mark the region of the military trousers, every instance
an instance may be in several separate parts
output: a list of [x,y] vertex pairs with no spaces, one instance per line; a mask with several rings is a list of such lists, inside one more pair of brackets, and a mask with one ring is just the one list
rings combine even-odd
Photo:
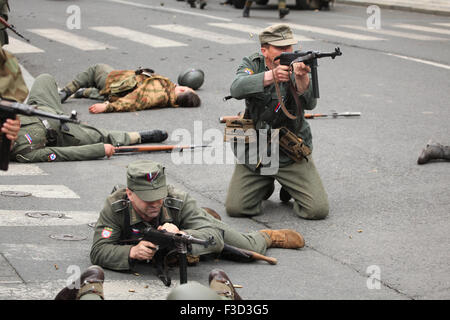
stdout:
[[105,87],[105,85],[108,74],[114,70],[112,67],[106,64],[97,64],[88,68],[84,71],[79,73],[65,88],[74,93],[81,88],[87,88],[83,93],[83,98],[88,98],[100,100],[104,100],[106,98],[98,93]]
[[243,164],[236,164],[233,175],[231,179],[225,204],[227,214],[231,216],[253,216],[261,213],[262,203],[263,199],[268,199],[273,192],[274,188],[274,181],[277,180],[281,185],[291,196],[294,200],[293,210],[300,218],[311,219],[323,219],[328,215],[329,209],[328,198],[320,177],[311,156],[309,156],[307,161],[304,159],[300,162],[281,167],[275,175],[262,175],[249,169]]

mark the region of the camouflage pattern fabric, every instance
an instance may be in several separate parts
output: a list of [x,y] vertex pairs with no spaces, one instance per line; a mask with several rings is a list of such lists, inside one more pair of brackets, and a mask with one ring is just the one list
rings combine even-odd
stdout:
[[[6,20],[7,22],[8,18],[9,8],[8,1],[6,0],[0,0],[0,16]],[[8,39],[8,35],[6,31],[6,27],[2,24],[0,24],[0,44],[1,46],[5,45],[9,43]]]
[[21,70],[18,63],[17,59],[10,53],[4,49],[0,49],[0,98],[10,100],[12,101],[23,102],[26,98],[28,94],[28,89],[24,81]]
[[[143,74],[137,76],[133,70],[115,70],[110,72],[106,80],[105,88],[100,91],[100,94],[107,96],[110,103],[105,112],[122,112],[135,111],[147,109],[154,107],[179,107],[176,103],[176,97],[174,89],[176,85],[167,78],[154,74],[150,77]],[[122,83],[125,91],[121,94],[116,93],[117,89]],[[135,84],[134,88],[127,86],[127,84]],[[116,92],[113,95],[112,91]]]

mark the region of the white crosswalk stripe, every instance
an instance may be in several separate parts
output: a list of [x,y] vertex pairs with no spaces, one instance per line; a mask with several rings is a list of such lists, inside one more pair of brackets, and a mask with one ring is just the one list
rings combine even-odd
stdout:
[[426,26],[415,25],[407,24],[395,24],[392,26],[399,28],[407,29],[412,30],[426,32],[443,34],[448,35],[450,35],[450,30],[446,29],[430,27]]
[[63,185],[0,185],[0,192],[10,191],[15,192],[24,192],[31,193],[32,196],[40,198],[53,198],[76,199],[81,198],[74,192],[67,187]]
[[169,47],[173,47],[188,46],[186,44],[168,39],[137,31],[117,26],[103,26],[101,27],[91,27],[90,29],[100,32],[142,44],[157,48]]
[[386,28],[378,29],[369,29],[365,27],[361,26],[351,25],[339,25],[339,27],[350,28],[355,30],[364,31],[365,31],[379,35],[387,35],[391,36],[404,38],[425,41],[439,41],[446,40],[445,38],[433,37],[433,36],[417,34],[415,33],[408,33],[399,31],[384,29]]
[[40,53],[44,52],[44,50],[29,44],[25,42],[12,37],[9,37],[9,44],[4,46],[4,49],[14,54],[29,53]]
[[83,51],[90,51],[112,49],[116,48],[100,42],[89,39],[71,32],[64,31],[59,29],[50,28],[48,29],[29,29],[28,31],[32,32],[41,36],[63,44],[76,48]]
[[354,40],[371,41],[377,41],[386,40],[386,39],[370,36],[352,33],[336,30],[326,28],[318,27],[307,25],[293,24],[289,24],[292,29],[315,33],[322,34],[330,36],[350,39]]
[[150,27],[158,29],[165,31],[177,33],[189,37],[197,38],[222,44],[229,45],[237,44],[250,43],[254,42],[254,41],[246,39],[234,37],[219,33],[215,33],[210,31],[189,27],[173,24],[168,24],[166,25],[149,25]]
[[[208,25],[237,31],[244,32],[248,33],[250,37],[252,37],[258,41],[258,37],[259,33],[264,29],[259,27],[249,25],[232,23],[208,23]],[[302,35],[296,34],[294,34],[294,38],[300,41],[314,41],[314,39],[309,38]]]
[[0,227],[8,226],[64,226],[88,224],[97,221],[99,213],[91,211],[90,212],[82,211],[55,211],[47,210],[43,211],[29,210],[0,210]]
[[447,65],[438,63],[431,61],[416,58],[390,53],[384,53],[387,55],[392,56],[403,59],[407,60],[421,63],[445,69],[450,70],[450,65]]
[[450,28],[450,23],[433,23],[431,24],[441,26],[448,27]]
[[31,164],[26,164],[10,163],[7,171],[0,171],[0,176],[27,176],[44,175],[48,175],[40,169],[37,165]]

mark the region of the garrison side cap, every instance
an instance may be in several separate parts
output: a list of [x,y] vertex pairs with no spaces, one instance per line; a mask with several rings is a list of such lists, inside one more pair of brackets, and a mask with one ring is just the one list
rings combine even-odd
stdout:
[[259,35],[260,45],[267,44],[275,46],[283,46],[294,45],[298,43],[298,40],[294,39],[294,37],[291,29],[288,25],[284,24],[277,24],[268,27],[263,30]]
[[142,201],[156,201],[165,198],[168,194],[165,173],[165,167],[158,163],[148,160],[139,160],[129,164],[127,170],[127,187],[137,195]]

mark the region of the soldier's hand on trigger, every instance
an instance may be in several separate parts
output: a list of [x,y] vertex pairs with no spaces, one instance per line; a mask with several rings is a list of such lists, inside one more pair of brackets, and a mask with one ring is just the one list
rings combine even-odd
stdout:
[[144,240],[139,242],[136,246],[133,246],[130,250],[129,256],[131,259],[140,260],[151,260],[154,256],[157,250],[157,246],[152,243],[153,242],[145,241]]
[[290,73],[289,66],[283,65],[279,65],[273,69],[273,75],[278,82],[286,82],[290,80]]
[[105,157],[106,156],[109,158],[115,153],[115,149],[113,145],[109,144],[104,144],[105,153]]
[[1,132],[7,135],[5,137],[13,142],[18,139],[18,135],[20,128],[20,124],[21,126],[20,120],[17,116],[16,119],[7,119],[4,123],[1,128]]

